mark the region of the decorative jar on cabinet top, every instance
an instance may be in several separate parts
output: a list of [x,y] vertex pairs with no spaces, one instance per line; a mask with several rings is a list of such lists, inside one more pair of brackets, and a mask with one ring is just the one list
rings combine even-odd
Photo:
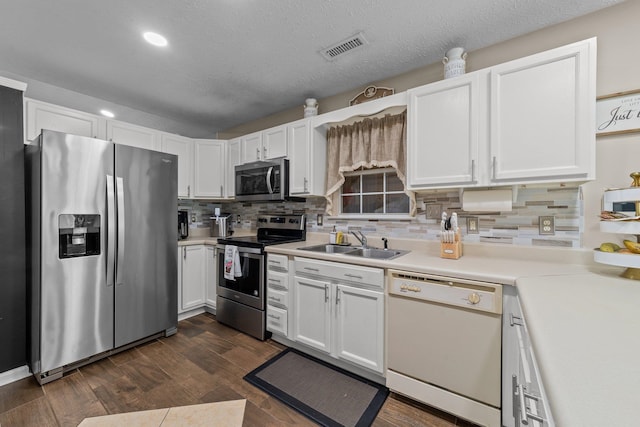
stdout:
[[304,111],[304,118],[309,117],[317,115],[318,111],[318,104],[315,98],[308,98],[305,100]]
[[462,47],[456,47],[448,50],[444,57],[442,61],[444,65],[444,78],[446,79],[458,76],[465,74],[466,64],[466,60],[467,54]]

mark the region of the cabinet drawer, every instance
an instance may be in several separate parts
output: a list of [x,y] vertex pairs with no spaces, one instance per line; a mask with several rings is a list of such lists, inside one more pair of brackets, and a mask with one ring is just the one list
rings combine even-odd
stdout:
[[267,291],[267,305],[277,306],[285,309],[288,308],[288,292],[280,290],[277,290],[270,288]]
[[285,290],[289,289],[289,278],[288,273],[286,273],[269,270],[267,274],[267,284],[268,288]]
[[287,311],[283,309],[268,305],[267,308],[267,330],[280,335],[287,336]]
[[270,270],[275,270],[288,271],[288,258],[286,255],[274,254],[268,254],[267,259],[267,265]]
[[315,260],[295,257],[295,270],[297,275],[327,278],[342,282],[348,282],[372,288],[384,289],[384,269],[359,266],[355,265]]

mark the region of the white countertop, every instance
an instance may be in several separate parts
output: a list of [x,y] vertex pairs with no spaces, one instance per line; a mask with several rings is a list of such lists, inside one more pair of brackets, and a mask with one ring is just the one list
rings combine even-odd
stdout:
[[558,277],[531,277],[517,280],[517,286],[534,353],[539,366],[543,384],[550,401],[551,411],[557,426],[635,426],[639,424],[637,412],[640,401],[640,311],[637,306],[640,299],[640,282],[621,278],[611,274],[591,273]]
[[[519,277],[547,275],[579,274],[587,272],[594,268],[591,251],[576,250],[572,251],[556,248],[542,248],[514,247],[510,245],[493,245],[473,243],[463,244],[463,256],[458,260],[440,258],[440,246],[438,242],[410,239],[401,239],[389,240],[389,248],[411,250],[409,253],[391,260],[381,260],[350,256],[342,254],[330,254],[299,250],[298,248],[326,243],[328,239],[326,234],[308,233],[307,241],[270,246],[265,249],[269,253],[275,253],[384,268],[388,268],[509,285],[514,285]],[[376,238],[369,238],[370,243]]]
[[517,286],[535,354],[546,392],[550,400],[551,411],[557,426],[626,426],[639,425],[636,406],[640,400],[640,310],[637,303],[640,299],[640,282],[617,277],[625,269],[592,263],[592,250],[573,250],[553,248],[533,248],[479,244],[463,244],[463,257],[457,260],[439,258],[439,243],[433,242],[402,240],[394,241],[390,248],[411,249],[410,253],[390,261],[372,260],[338,254],[326,254],[298,250],[297,248],[323,243],[327,240],[325,236],[312,236],[305,242],[271,246],[265,249],[269,252],[385,268],[390,268],[491,282]]

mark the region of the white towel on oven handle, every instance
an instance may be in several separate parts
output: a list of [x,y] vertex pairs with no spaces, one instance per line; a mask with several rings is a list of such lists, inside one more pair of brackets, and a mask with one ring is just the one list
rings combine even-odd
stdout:
[[235,280],[236,277],[242,277],[242,267],[240,262],[240,258],[237,246],[231,245],[225,245],[224,268],[224,278],[228,280]]

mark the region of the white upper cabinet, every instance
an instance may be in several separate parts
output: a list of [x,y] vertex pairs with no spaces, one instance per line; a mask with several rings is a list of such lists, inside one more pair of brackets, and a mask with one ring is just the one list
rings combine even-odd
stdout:
[[241,143],[242,163],[248,163],[256,161],[262,161],[279,157],[283,157],[287,156],[287,125],[283,125],[246,135],[240,138]]
[[223,198],[224,194],[226,153],[226,141],[222,140],[213,140],[195,139],[194,144],[194,198]]
[[413,89],[408,92],[407,165],[409,188],[416,190],[428,188],[510,185],[524,183],[583,181],[595,179],[595,99],[596,39],[590,39],[451,79]]
[[163,133],[161,136],[161,151],[166,153],[173,154],[178,156],[178,197],[183,199],[192,197],[193,191],[193,140],[188,138],[177,135]]
[[458,78],[446,80],[414,89],[408,91],[408,124],[407,136],[411,144],[408,148],[407,175],[412,187],[473,184],[477,180],[476,167],[478,160],[479,116],[480,112],[479,91],[479,77],[476,72]]
[[263,160],[287,156],[287,125],[283,125],[268,129],[263,132],[262,160]]
[[314,131],[311,127],[311,122],[308,118],[287,124],[289,163],[289,183],[291,195],[306,196],[323,196],[325,188],[326,160],[326,138],[322,135],[314,138]]
[[226,175],[225,189],[226,191],[225,198],[235,198],[235,166],[241,164],[241,158],[240,137],[227,141],[227,152]]
[[130,124],[128,123],[112,120],[108,120],[106,124],[106,139],[107,139],[118,144],[141,148],[156,151],[160,150],[160,132],[155,130]]
[[595,99],[596,45],[595,38],[492,67],[490,71],[490,158],[492,171],[491,178],[493,183],[559,180],[582,180],[595,178]]
[[52,130],[82,136],[105,139],[105,119],[95,115],[30,99],[25,99],[26,109],[26,133],[25,137],[26,141],[30,141],[34,139],[41,133],[42,129]]
[[257,161],[262,160],[262,132],[257,132],[240,137],[241,145],[241,149],[242,163],[248,163]]

